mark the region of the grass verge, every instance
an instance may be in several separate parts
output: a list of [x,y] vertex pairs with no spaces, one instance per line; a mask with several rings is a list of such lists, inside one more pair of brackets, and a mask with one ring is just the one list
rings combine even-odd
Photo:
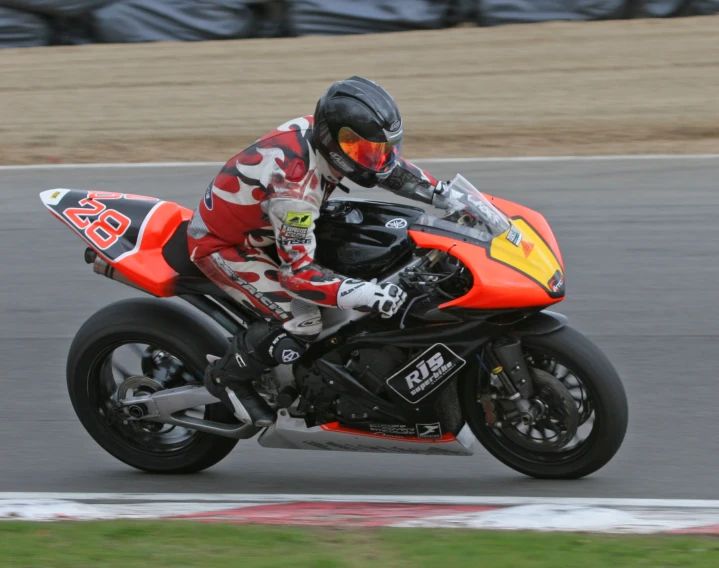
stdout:
[[281,566],[323,568],[346,567],[419,568],[463,566],[501,568],[538,568],[563,566],[588,568],[619,567],[654,567],[713,568],[719,565],[719,539],[678,536],[637,537],[576,534],[471,531],[465,530],[335,528],[325,527],[290,527],[212,524],[189,522],[104,521],[100,522],[62,522],[54,523],[0,522],[0,566],[58,568],[150,566],[154,568],[173,567],[222,567],[265,568]]

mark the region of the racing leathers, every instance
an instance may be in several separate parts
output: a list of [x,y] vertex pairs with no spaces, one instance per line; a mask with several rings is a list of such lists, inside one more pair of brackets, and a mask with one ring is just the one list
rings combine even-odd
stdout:
[[[210,279],[236,301],[251,309],[265,321],[261,329],[241,338],[234,348],[246,353],[238,359],[227,356],[218,364],[231,364],[256,376],[269,366],[292,362],[300,356],[307,342],[315,339],[322,329],[319,306],[379,311],[387,318],[396,312],[405,296],[398,287],[342,277],[314,262],[316,243],[314,228],[323,202],[341,181],[340,173],[333,169],[314,147],[312,133],[313,119],[311,115],[294,119],[278,127],[229,160],[210,183],[188,226],[189,251],[192,260]],[[392,172],[379,186],[401,196],[431,204],[438,184],[437,180],[406,160],[401,159]],[[247,354],[257,364],[249,364]]]

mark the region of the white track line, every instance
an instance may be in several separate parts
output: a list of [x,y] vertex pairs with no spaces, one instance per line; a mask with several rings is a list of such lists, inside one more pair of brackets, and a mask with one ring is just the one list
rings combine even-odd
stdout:
[[[183,494],[38,493],[0,493],[0,520],[38,521],[124,519],[166,519],[180,516],[185,519],[237,522],[263,522],[268,511],[276,509],[285,524],[337,524],[336,515],[351,514],[357,521],[374,523],[377,511],[381,513],[384,525],[397,527],[454,528],[476,529],[653,534],[677,531],[696,534],[715,534],[719,525],[719,501],[676,500],[559,498],[400,496],[265,494]],[[406,508],[416,504],[422,506],[409,515],[382,511],[383,506]],[[448,505],[470,506],[470,509],[446,510]]]
[[719,154],[700,154],[692,155],[670,154],[637,154],[635,155],[618,155],[570,156],[536,156],[502,157],[450,158],[421,158],[413,159],[412,162],[435,163],[487,163],[546,162],[589,161],[644,161],[658,160],[662,161],[669,160],[702,160],[719,159]]
[[114,501],[171,502],[218,502],[269,503],[306,501],[319,502],[335,502],[391,503],[441,505],[485,505],[508,506],[531,505],[558,505],[588,507],[603,506],[609,507],[684,508],[702,509],[706,508],[719,509],[719,500],[650,499],[614,498],[573,498],[494,496],[451,496],[391,495],[261,494],[214,494],[180,493],[75,493],[39,492],[0,492],[0,500],[28,501],[39,500]]
[[[637,154],[635,155],[557,156],[496,157],[442,158],[421,158],[413,159],[412,162],[431,163],[477,163],[556,162],[579,161],[642,161],[651,160],[655,161],[680,160],[710,160],[719,159],[719,154],[698,154],[692,155],[670,154]],[[76,169],[107,169],[130,168],[175,168],[198,167],[221,167],[225,162],[140,162],[136,163],[97,163],[63,164],[11,165],[0,166],[0,171],[47,170]]]
[[10,165],[0,166],[0,171],[44,170],[81,169],[113,169],[136,168],[175,168],[198,167],[221,167],[225,162],[140,162],[136,163],[90,163],[68,164],[48,164],[26,165]]

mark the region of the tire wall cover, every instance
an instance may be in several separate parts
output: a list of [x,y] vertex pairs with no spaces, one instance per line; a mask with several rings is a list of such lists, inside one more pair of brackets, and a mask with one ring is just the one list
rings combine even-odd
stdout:
[[90,15],[83,16],[61,17],[53,18],[54,35],[52,40],[54,45],[83,45],[97,42],[92,29],[92,19]]
[[0,48],[33,47],[50,45],[52,36],[52,27],[46,19],[38,15],[9,8],[0,7]]
[[697,0],[692,2],[691,1],[692,13],[696,15],[712,15],[719,14],[719,0]]
[[484,25],[498,25],[516,23],[528,23],[559,20],[578,21],[620,18],[624,16],[629,5],[626,0],[479,0],[478,14],[480,22]]
[[210,2],[198,2],[194,0],[123,0],[106,6],[93,13],[94,31],[99,41],[111,43],[121,43],[163,41],[196,41],[246,38],[252,36],[255,25],[254,13],[249,6],[235,0],[214,0]]
[[13,8],[29,12],[33,12],[47,16],[70,17],[74,17],[88,14],[94,10],[118,0],[0,0],[0,7],[4,7]]
[[[287,21],[293,35],[305,35],[312,34],[333,35],[389,32],[418,29],[436,29],[444,27],[446,17],[450,14],[451,3],[441,0],[364,0],[360,2],[356,0],[293,0],[287,6]],[[468,10],[469,6],[460,6],[464,11]]]
[[633,14],[634,17],[643,17],[664,18],[678,16],[705,15],[715,14],[719,12],[719,0],[640,0],[634,5]]

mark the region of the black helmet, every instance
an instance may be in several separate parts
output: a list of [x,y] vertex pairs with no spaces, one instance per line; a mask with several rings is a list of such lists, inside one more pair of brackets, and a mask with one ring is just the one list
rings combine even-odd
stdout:
[[334,83],[322,96],[317,104],[314,115],[314,143],[321,154],[329,163],[355,183],[364,187],[372,187],[391,173],[397,163],[403,138],[402,120],[397,106],[390,94],[377,84],[365,78],[354,76],[348,79]]

